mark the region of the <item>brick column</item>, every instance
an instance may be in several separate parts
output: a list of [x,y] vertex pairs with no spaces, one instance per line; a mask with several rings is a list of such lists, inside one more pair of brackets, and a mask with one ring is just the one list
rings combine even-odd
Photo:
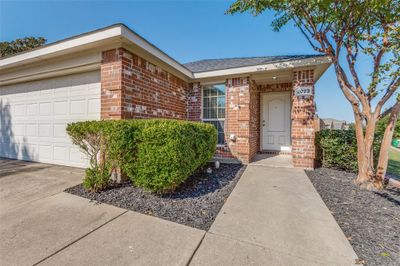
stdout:
[[101,119],[122,119],[122,53],[121,49],[115,49],[111,50],[102,52],[101,75]]
[[291,132],[292,144],[292,149],[293,163],[295,167],[304,168],[314,168],[315,152],[315,128],[314,124],[315,119],[314,86],[314,70],[300,70],[298,71],[294,71],[293,76],[293,90],[301,86],[310,86],[312,89],[312,95],[299,97],[292,95],[292,108],[291,112],[292,126]]
[[[251,117],[250,106],[251,99],[250,98],[250,87],[249,78],[238,78],[228,79],[226,85],[226,102],[227,100],[225,122],[226,140],[232,155],[244,163],[248,163],[251,159],[250,148],[250,121]],[[235,136],[234,140],[229,139],[231,134]]]

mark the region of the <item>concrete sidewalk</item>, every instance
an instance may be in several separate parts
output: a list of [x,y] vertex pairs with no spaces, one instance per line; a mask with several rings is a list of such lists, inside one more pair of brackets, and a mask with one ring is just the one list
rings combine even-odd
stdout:
[[207,232],[168,221],[118,208],[107,204],[99,204],[77,196],[62,192],[66,188],[80,182],[83,173],[80,169],[0,159],[0,247],[0,265],[11,265],[207,265],[352,265],[357,257],[334,219],[303,171],[297,169],[249,165],[209,231]]
[[66,188],[80,183],[83,175],[83,169],[12,160],[0,159],[0,265],[187,265],[193,254],[204,236],[204,231],[119,208],[106,204],[100,204],[81,197],[62,192]]
[[205,237],[191,262],[192,265],[332,265],[354,265],[357,256],[338,225],[303,170],[286,168],[278,168],[249,165],[232,193],[218,215],[216,220]]

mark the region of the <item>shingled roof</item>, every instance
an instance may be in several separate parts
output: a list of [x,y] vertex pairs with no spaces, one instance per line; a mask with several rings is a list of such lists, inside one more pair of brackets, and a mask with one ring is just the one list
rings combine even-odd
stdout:
[[199,72],[203,72],[217,70],[234,68],[266,64],[272,63],[283,62],[305,59],[315,57],[326,56],[319,54],[312,55],[298,55],[276,56],[250,57],[231,58],[215,59],[208,59],[191,62],[183,64],[186,68],[195,73]]

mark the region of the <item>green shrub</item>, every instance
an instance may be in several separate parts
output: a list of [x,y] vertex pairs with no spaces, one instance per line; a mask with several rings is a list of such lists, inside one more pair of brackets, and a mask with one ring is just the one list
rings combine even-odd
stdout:
[[138,122],[141,129],[138,138],[136,157],[133,161],[133,164],[127,164],[122,168],[125,173],[130,176],[135,185],[139,186],[154,192],[165,192],[173,190],[183,182],[198,168],[211,159],[215,151],[217,140],[217,134],[215,128],[210,124],[169,120],[143,120]]
[[112,121],[102,121],[101,123],[98,121],[86,121],[82,122],[69,123],[66,130],[75,145],[79,146],[82,152],[88,156],[90,165],[86,172],[83,184],[86,189],[92,191],[98,191],[106,188],[110,181],[110,177],[112,168],[112,165],[110,161],[106,159],[107,147],[108,146],[107,133],[112,126]]
[[95,192],[103,190],[109,185],[110,181],[110,171],[108,167],[104,169],[100,169],[100,167],[91,167],[85,170],[85,177],[83,181],[83,184],[84,188],[90,191],[94,191]]
[[[323,130],[316,133],[317,160],[321,163],[321,166],[331,168],[337,168],[348,171],[356,172],[358,171],[357,154],[357,143],[355,134],[355,130]],[[377,135],[374,142],[374,160],[376,163],[379,155],[380,142],[381,136]]]
[[[97,121],[79,122],[68,125],[67,130],[73,140],[74,144],[79,145],[84,152],[89,156],[91,164],[86,174],[84,184],[86,188],[96,191],[102,189],[108,185],[112,171],[117,168],[130,178],[135,185],[151,191],[160,193],[173,190],[183,182],[198,168],[211,159],[215,151],[217,136],[215,128],[210,124],[184,121],[159,119],[139,120]],[[98,160],[99,156],[103,159]]]

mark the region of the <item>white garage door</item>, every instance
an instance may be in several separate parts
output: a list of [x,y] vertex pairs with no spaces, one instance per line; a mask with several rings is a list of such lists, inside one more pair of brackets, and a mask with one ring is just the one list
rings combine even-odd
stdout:
[[64,165],[82,167],[87,166],[87,159],[71,141],[65,130],[68,123],[76,121],[100,119],[100,73],[97,71],[43,80],[0,87],[0,113],[1,117],[0,156],[10,158]]

